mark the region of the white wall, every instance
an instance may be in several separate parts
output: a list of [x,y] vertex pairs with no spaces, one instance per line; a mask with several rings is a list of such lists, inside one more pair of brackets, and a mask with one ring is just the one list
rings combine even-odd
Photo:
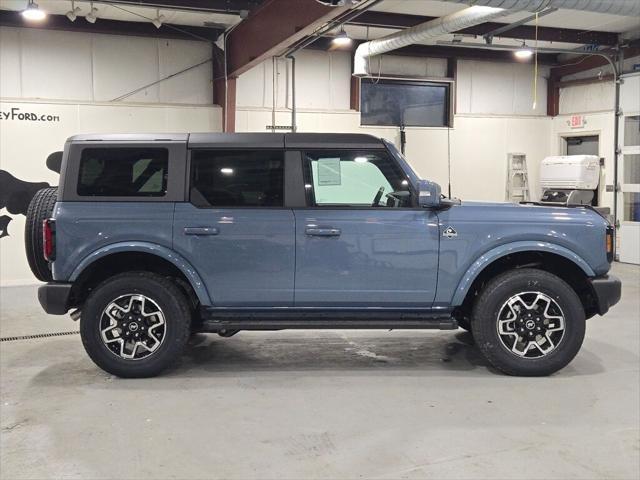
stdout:
[[[114,98],[171,75],[211,57],[211,46],[204,42],[173,40],[0,27],[0,117],[10,116],[0,119],[0,168],[21,180],[57,184],[58,176],[44,167],[47,154],[61,149],[69,136],[80,133],[118,133],[221,131],[221,110],[212,104],[212,67],[210,62],[180,75],[147,88],[119,102],[111,102]],[[35,282],[27,266],[23,243],[24,215],[10,213],[3,207],[0,214],[12,217],[8,228],[9,236],[0,239],[0,285]],[[52,121],[36,121],[20,120],[19,115],[25,113],[55,117]]]
[[[200,131],[221,131],[221,116],[219,106],[166,106],[137,104],[125,105],[99,104],[77,104],[54,102],[4,101],[0,103],[0,112],[10,112],[16,107],[20,113],[32,113],[57,117],[59,121],[39,122],[12,120],[0,120],[0,169],[7,171],[20,180],[31,182],[47,182],[53,185],[58,184],[58,175],[48,170],[45,165],[46,157],[52,152],[62,149],[67,138],[73,134],[98,132],[103,133],[185,132]],[[0,285],[33,283],[35,280],[28,267],[24,251],[23,234],[25,216],[11,214],[5,209],[0,209],[0,215],[9,215],[12,219],[8,228],[9,236],[0,239]]]
[[[546,116],[546,100],[548,67],[539,67],[536,83],[532,64],[490,62],[470,60],[459,60],[457,70],[457,112],[463,114],[486,114],[516,116]],[[534,92],[537,92],[537,98],[534,98]]]
[[559,111],[561,115],[592,112],[610,112],[614,110],[615,94],[614,82],[610,81],[604,81],[596,83],[572,86],[560,89],[559,105]]
[[374,57],[369,60],[369,71],[374,78],[379,74],[388,76],[399,75],[409,77],[428,77],[435,78],[447,76],[447,60],[440,58],[431,58],[391,55],[383,55]]
[[[457,114],[452,128],[407,128],[407,159],[422,176],[436,181],[446,188],[448,181],[448,147],[450,138],[451,152],[451,180],[453,194],[468,199],[504,201],[505,197],[507,154],[525,152],[528,159],[532,198],[539,198],[540,193],[537,188],[539,165],[542,159],[550,154],[551,121],[546,115],[546,81],[542,76],[546,69],[539,71],[537,108],[533,110],[533,68],[529,65],[509,63],[458,61]],[[351,62],[349,53],[304,51],[297,54],[297,70],[298,130],[302,132],[335,132],[368,133],[387,138],[399,145],[398,128],[360,127],[360,113],[349,110],[349,88],[351,73]],[[238,78],[237,95],[236,130],[240,132],[264,132],[273,121],[273,62],[267,61]],[[370,71],[384,75],[438,78],[446,78],[446,60],[386,55],[382,60],[372,59]],[[290,66],[283,59],[277,64],[275,125],[291,125],[289,106]]]
[[[481,114],[515,116],[546,116],[547,67],[539,67],[536,86],[537,97],[534,109],[534,68],[529,64],[459,60],[457,68],[457,113],[462,114]],[[350,106],[351,55],[347,52],[328,52],[307,50],[296,53],[296,69],[297,107],[301,109],[330,110],[348,110]],[[240,76],[237,82],[237,105],[240,109],[251,108],[273,108],[275,95],[275,108],[291,108],[291,63],[284,59],[277,59],[275,77],[272,59],[266,61]],[[445,59],[386,55],[371,59],[369,70],[372,76],[397,76],[438,79],[447,77],[447,63]]]
[[[341,52],[302,51],[296,55],[296,69],[297,107],[336,110],[348,110],[350,106],[350,89],[351,61],[349,53]],[[276,59],[275,92],[274,88],[274,62],[270,60],[263,62],[239,77],[237,81],[237,107],[273,108],[275,94],[275,108],[291,108],[291,61],[286,59]]]
[[[0,97],[27,99],[61,99],[82,102],[108,102],[120,96],[211,58],[211,46],[204,42],[68,32],[23,28],[0,27]],[[192,104],[207,105],[212,103],[212,67],[210,62],[146,89],[127,98],[126,102],[173,104]]]
[[[505,201],[507,153],[525,152],[529,159],[529,173],[533,196],[539,198],[541,192],[537,188],[540,161],[551,153],[548,139],[551,134],[551,122],[546,118],[524,117],[520,118],[481,116],[455,116],[455,127],[448,132],[446,128],[407,128],[407,158],[416,171],[423,177],[436,181],[445,189],[448,182],[448,134],[451,142],[451,173],[452,193],[460,198],[493,201]],[[388,139],[399,146],[399,133],[397,128],[387,127],[361,127],[359,112],[302,111],[298,113],[298,132],[335,132],[371,134]],[[265,131],[265,126],[271,124],[271,112],[266,110],[245,109],[237,111],[236,130],[245,132]],[[282,125],[290,124],[290,112],[278,111],[275,123]]]

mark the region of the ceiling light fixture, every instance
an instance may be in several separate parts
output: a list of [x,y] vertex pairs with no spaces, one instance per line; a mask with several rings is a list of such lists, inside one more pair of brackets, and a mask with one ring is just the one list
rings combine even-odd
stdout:
[[515,57],[519,59],[524,60],[529,59],[533,54],[534,53],[532,49],[526,46],[526,45],[523,41],[522,47],[514,52]]
[[95,23],[97,19],[98,9],[93,7],[93,2],[90,2],[91,9],[90,13],[86,15],[85,19],[90,23],[94,24]]
[[342,27],[339,33],[334,37],[332,41],[333,45],[338,46],[346,46],[351,44],[352,40],[348,35],[344,29],[344,27]]
[[33,1],[29,1],[27,5],[26,9],[21,12],[23,17],[27,20],[34,21],[40,21],[46,18],[46,12],[40,9],[37,4]]
[[158,8],[156,17],[152,20],[152,24],[158,29],[161,27],[165,19],[165,16],[160,14],[160,12]]
[[80,7],[75,7],[75,1],[71,0],[71,10],[66,13],[66,17],[72,22],[74,22],[81,11]]

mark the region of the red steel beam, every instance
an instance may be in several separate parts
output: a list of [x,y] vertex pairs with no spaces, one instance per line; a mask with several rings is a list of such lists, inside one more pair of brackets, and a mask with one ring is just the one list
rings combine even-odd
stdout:
[[312,34],[319,28],[347,11],[350,7],[328,7],[314,0],[266,0],[262,5],[253,11],[249,17],[241,22],[229,35],[227,39],[227,59],[228,65],[227,72],[230,77],[236,77],[254,66],[271,57],[281,55],[290,46],[296,42]]
[[613,74],[605,74],[607,75],[595,76],[591,77],[565,81],[560,81],[558,84],[560,88],[565,88],[573,86],[587,85],[597,83],[612,81],[614,80]]
[[262,0],[108,0],[107,3],[116,4],[120,4],[129,6],[148,7],[164,9],[183,10],[198,12],[231,13],[236,14],[243,10],[250,10],[255,8],[260,4]]
[[550,75],[559,79],[567,75],[571,75],[607,65],[610,63],[603,57],[595,55],[581,55],[573,58],[565,64],[560,65],[551,69]]
[[350,96],[350,110],[360,111],[360,100],[361,80],[359,77],[353,76],[351,77]]
[[222,127],[224,132],[235,132],[236,108],[236,78],[229,78],[227,82],[227,89],[226,87],[227,99],[226,104],[223,105],[223,123]]
[[[551,69],[551,75],[560,78],[604,66],[608,66],[609,62],[603,57],[596,55],[583,55],[573,58],[565,64],[557,66]],[[640,47],[636,46],[634,46],[623,49],[623,54],[625,59],[635,57],[640,55]]]
[[553,117],[559,115],[559,102],[560,88],[559,79],[551,75],[547,82],[547,115]]

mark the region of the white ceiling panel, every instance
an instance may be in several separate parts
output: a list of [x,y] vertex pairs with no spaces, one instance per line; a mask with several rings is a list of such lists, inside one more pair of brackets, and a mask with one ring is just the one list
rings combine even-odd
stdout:
[[438,1],[426,0],[386,0],[376,6],[371,10],[395,13],[430,16],[442,16],[466,8],[466,5]]
[[[629,17],[574,10],[562,9],[539,19],[539,25],[549,27],[620,32],[628,32],[640,30],[640,17]],[[375,6],[373,10],[385,12],[439,17],[463,9],[467,5],[461,4],[430,0],[386,0],[380,4]],[[498,21],[501,23],[511,23],[532,14],[529,12],[521,12],[506,16]]]

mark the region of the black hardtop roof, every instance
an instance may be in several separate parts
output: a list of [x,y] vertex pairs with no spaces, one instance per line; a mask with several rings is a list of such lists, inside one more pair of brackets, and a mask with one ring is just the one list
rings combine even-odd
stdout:
[[140,142],[149,143],[158,141],[171,142],[186,142],[189,148],[302,148],[308,149],[347,148],[365,149],[384,148],[384,143],[380,138],[367,134],[337,133],[201,133],[181,134],[160,133],[156,134],[88,134],[76,135],[69,138],[67,142]]
[[189,148],[205,148],[209,147],[224,148],[240,148],[244,147],[257,148],[366,148],[385,148],[382,139],[366,134],[316,133],[193,133],[189,135],[188,144]]

